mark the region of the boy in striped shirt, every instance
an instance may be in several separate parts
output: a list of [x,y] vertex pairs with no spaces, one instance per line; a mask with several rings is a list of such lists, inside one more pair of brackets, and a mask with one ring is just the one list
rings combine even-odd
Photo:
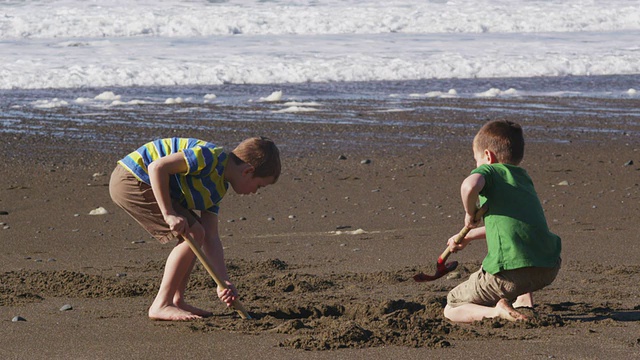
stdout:
[[196,259],[188,244],[177,235],[189,234],[202,249],[216,272],[228,286],[228,289],[217,288],[218,297],[229,306],[238,298],[237,291],[229,279],[224,260],[223,251],[218,232],[218,218],[219,204],[230,185],[237,194],[254,194],[258,189],[277,182],[281,169],[279,151],[273,141],[264,137],[255,137],[244,140],[231,152],[206,141],[189,138],[171,138],[155,140],[142,146],[119,161],[112,174],[109,187],[112,200],[130,215],[155,238],[162,243],[178,240],[168,257],[158,293],[147,313],[150,318],[156,320],[189,320],[212,316],[211,312],[191,306],[185,302],[184,292]]

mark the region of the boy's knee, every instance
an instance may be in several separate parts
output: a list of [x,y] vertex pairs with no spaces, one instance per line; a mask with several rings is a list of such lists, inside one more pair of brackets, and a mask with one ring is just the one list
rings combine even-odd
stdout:
[[451,320],[452,316],[453,307],[451,307],[448,303],[445,307],[443,311],[443,316],[448,319]]

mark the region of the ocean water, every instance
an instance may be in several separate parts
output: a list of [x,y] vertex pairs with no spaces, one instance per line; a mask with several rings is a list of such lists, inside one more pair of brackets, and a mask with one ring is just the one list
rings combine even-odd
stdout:
[[628,0],[451,0],[329,0],[275,0],[207,1],[156,0],[152,1],[0,0],[0,89],[25,89],[138,86],[187,86],[233,84],[260,84],[473,78],[499,78],[619,75],[640,73],[640,1]]
[[[383,2],[371,0],[156,0],[152,1],[0,0],[0,122],[3,132],[28,132],[19,119],[39,117],[43,112],[71,110],[77,121],[89,121],[97,110],[145,108],[152,112],[163,106],[168,115],[175,104],[210,104],[236,106],[238,118],[257,119],[250,105],[263,101],[278,104],[268,116],[275,121],[309,121],[306,114],[321,111],[322,101],[376,100],[380,111],[398,109],[409,111],[415,99],[510,99],[534,99],[555,98],[640,99],[640,73],[640,0],[392,0]],[[356,122],[361,120],[335,115],[330,121],[316,116],[313,121]],[[608,110],[597,102],[584,102],[582,106],[600,112]],[[530,111],[526,109],[514,109],[496,100],[495,106],[504,106],[505,111]],[[535,105],[544,110],[548,105]]]

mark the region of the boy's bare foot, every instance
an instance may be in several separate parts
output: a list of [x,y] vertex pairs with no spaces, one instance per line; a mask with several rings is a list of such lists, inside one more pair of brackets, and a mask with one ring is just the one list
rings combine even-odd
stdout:
[[177,307],[193,314],[203,317],[210,317],[214,314],[212,312],[195,307],[186,303],[179,303],[181,304],[176,304]]
[[202,316],[198,315],[171,305],[172,306],[168,306],[160,308],[150,308],[148,314],[149,318],[153,320],[174,321],[179,321],[194,320],[202,318]]
[[530,293],[519,295],[516,299],[512,304],[513,309],[522,308],[526,308],[533,309],[534,306],[533,301],[532,294]]
[[514,309],[509,303],[506,299],[501,299],[496,305],[496,310],[498,310],[498,317],[511,321],[523,321],[528,319],[527,317]]

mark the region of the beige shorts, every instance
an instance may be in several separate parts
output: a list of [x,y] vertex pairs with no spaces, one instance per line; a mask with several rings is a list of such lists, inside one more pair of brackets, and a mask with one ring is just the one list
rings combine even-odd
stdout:
[[[165,221],[154,195],[151,186],[138,180],[132,173],[118,164],[112,173],[109,185],[109,189],[112,200],[132,217],[146,230],[155,238],[163,244],[178,239],[177,235],[170,230],[169,226]],[[177,202],[173,202],[172,204],[175,211],[186,218],[190,226],[200,219],[195,213],[186,209]]]
[[511,302],[521,295],[527,293],[539,290],[547,286],[553,282],[557,275],[561,266],[559,261],[558,265],[552,268],[534,267],[529,267],[512,270],[503,271],[494,275],[485,272],[482,268],[476,272],[470,275],[468,280],[460,284],[448,293],[447,300],[447,304],[452,307],[470,303],[486,306],[495,306],[500,299],[504,298]]

